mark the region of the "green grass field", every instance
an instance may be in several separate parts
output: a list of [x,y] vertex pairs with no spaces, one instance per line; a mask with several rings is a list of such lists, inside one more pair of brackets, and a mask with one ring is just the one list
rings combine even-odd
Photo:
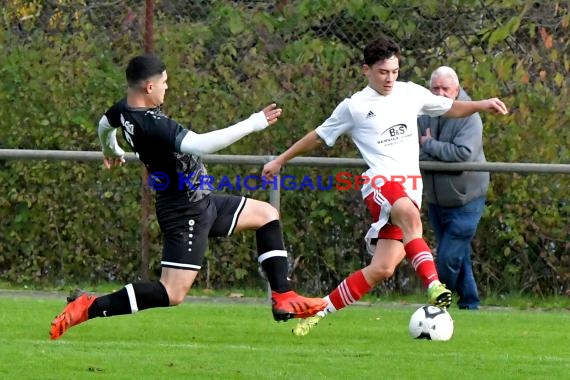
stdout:
[[2,295],[0,299],[0,379],[337,379],[570,379],[570,311],[526,311],[510,309],[486,309],[476,312],[450,310],[455,322],[455,334],[450,342],[419,341],[411,339],[407,332],[408,319],[417,306],[380,303],[368,307],[354,306],[328,317],[306,338],[295,337],[289,332],[296,322],[277,323],[272,320],[268,303],[261,299],[239,302],[217,298],[210,301],[190,301],[176,308],[147,310],[135,315],[93,320],[73,328],[58,341],[49,341],[48,336],[50,320],[64,307],[63,298]]

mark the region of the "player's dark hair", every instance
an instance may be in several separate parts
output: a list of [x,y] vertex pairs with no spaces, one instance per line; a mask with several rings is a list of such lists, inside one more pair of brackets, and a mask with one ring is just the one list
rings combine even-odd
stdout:
[[371,66],[380,61],[391,58],[393,55],[400,59],[401,50],[398,44],[392,39],[384,35],[382,35],[367,44],[363,51],[364,59],[364,63],[369,66]]
[[147,54],[143,55],[137,56],[130,60],[126,68],[126,77],[129,87],[135,86],[139,83],[152,77],[160,74],[166,70],[166,66],[158,56],[151,54]]

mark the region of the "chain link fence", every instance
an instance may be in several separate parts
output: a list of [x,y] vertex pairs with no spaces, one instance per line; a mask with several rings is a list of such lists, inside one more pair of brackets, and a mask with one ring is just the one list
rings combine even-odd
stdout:
[[[536,53],[554,48],[564,51],[569,46],[566,37],[569,20],[569,3],[565,1],[499,1],[384,1],[342,0],[336,1],[314,0],[239,1],[207,0],[150,0],[156,10],[157,24],[165,27],[181,23],[212,24],[224,18],[236,34],[255,25],[248,24],[248,17],[261,14],[282,21],[288,26],[273,35],[270,30],[257,36],[261,40],[281,40],[285,38],[304,38],[309,36],[336,41],[354,49],[354,63],[361,61],[358,52],[368,40],[381,32],[396,37],[413,61],[422,66],[430,66],[430,59],[452,59],[458,47],[468,49],[476,58],[479,50],[486,54],[500,55],[502,50],[511,50],[529,65],[538,63]],[[145,2],[130,0],[103,1],[72,0],[3,0],[3,24],[22,40],[6,41],[16,45],[38,31],[57,38],[68,38],[83,32],[97,36],[101,30],[112,42],[127,37],[132,43],[141,45],[145,27]],[[551,71],[568,72],[568,67],[560,60],[552,67],[537,67]],[[492,47],[485,47],[490,39]]]
[[[504,96],[516,92],[511,83],[513,79],[529,83],[540,81],[555,93],[568,84],[570,67],[568,55],[570,44],[567,37],[570,20],[569,1],[451,1],[424,1],[300,0],[250,1],[194,0],[153,0],[139,1],[4,0],[3,15],[5,29],[12,32],[3,49],[11,49],[31,40],[32,34],[43,33],[47,42],[70,40],[68,58],[76,54],[74,40],[97,40],[99,48],[112,49],[115,63],[122,64],[127,55],[144,49],[144,36],[150,27],[145,22],[145,9],[151,4],[156,13],[154,41],[158,44],[158,53],[171,53],[166,36],[176,29],[191,26],[190,30],[198,34],[210,25],[218,28],[220,39],[208,42],[199,53],[208,59],[189,59],[198,70],[233,50],[232,59],[245,58],[252,47],[260,47],[267,60],[275,62],[283,60],[282,51],[286,45],[306,40],[331,46],[343,54],[339,63],[349,69],[342,78],[322,78],[334,82],[335,89],[347,94],[359,87],[354,84],[361,58],[361,48],[379,32],[395,37],[404,50],[401,79],[426,83],[428,71],[444,63],[456,68],[465,87],[474,89],[476,95],[486,92],[477,89],[477,82],[488,80],[480,74],[484,69],[493,73],[500,83],[488,89]],[[312,51],[296,58],[296,64],[320,60]],[[194,54],[192,45],[187,45],[188,54]],[[502,66],[496,63],[503,59],[510,61]],[[307,75],[319,75],[308,68]],[[240,73],[246,82],[248,73]],[[230,49],[227,40],[234,41]]]
[[[38,0],[3,0],[4,6],[2,12],[5,29],[12,32],[4,38],[4,49],[13,49],[31,39],[32,35],[43,33],[48,41],[86,39],[97,39],[100,49],[116,49],[127,55],[143,49],[145,30],[150,27],[145,22],[145,4],[154,6],[156,16],[154,40],[158,43],[160,52],[169,53],[164,31],[179,28],[183,25],[204,26],[220,25],[220,37],[228,37],[237,39],[235,58],[245,57],[245,50],[255,46],[264,46],[263,53],[276,62],[282,58],[278,54],[285,44],[301,40],[314,39],[330,43],[349,57],[342,63],[359,66],[361,59],[360,49],[380,32],[394,37],[404,49],[402,79],[426,80],[426,70],[443,63],[458,67],[470,86],[477,79],[469,73],[479,65],[487,65],[485,57],[500,60],[508,54],[512,64],[509,71],[495,64],[489,66],[501,80],[502,89],[509,91],[514,67],[524,67],[523,80],[530,82],[541,80],[555,91],[568,84],[570,68],[568,54],[570,43],[567,37],[570,20],[570,5],[568,1],[451,1],[385,1],[341,0],[337,1],[315,0],[240,1],[204,0],[152,0],[144,2],[129,0],[104,1]],[[222,39],[214,43],[209,43],[202,53],[211,58],[227,53]],[[348,74],[345,82],[338,82],[339,89],[351,91],[354,77]],[[319,60],[311,54],[307,59]],[[299,56],[297,62],[302,63],[304,58]],[[193,52],[190,44],[187,51]]]

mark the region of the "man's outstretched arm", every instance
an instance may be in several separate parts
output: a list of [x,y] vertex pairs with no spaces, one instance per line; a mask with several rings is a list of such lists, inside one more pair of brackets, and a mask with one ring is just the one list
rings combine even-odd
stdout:
[[466,117],[478,112],[487,112],[496,113],[504,115],[508,114],[508,110],[504,103],[499,98],[492,98],[488,99],[475,101],[465,101],[455,100],[452,105],[452,107],[442,116],[450,118],[457,118]]
[[300,139],[284,152],[273,160],[265,164],[263,168],[262,175],[268,179],[272,179],[274,175],[278,174],[284,164],[295,157],[302,155],[315,149],[323,144],[323,141],[315,131],[313,130]]

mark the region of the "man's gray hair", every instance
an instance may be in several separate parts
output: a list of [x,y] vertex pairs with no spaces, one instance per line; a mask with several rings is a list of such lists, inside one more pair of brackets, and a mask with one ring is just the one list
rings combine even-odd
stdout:
[[451,67],[445,66],[440,66],[432,72],[429,85],[431,86],[432,81],[437,78],[444,76],[446,77],[450,77],[453,81],[454,84],[459,85],[459,80],[456,72]]

